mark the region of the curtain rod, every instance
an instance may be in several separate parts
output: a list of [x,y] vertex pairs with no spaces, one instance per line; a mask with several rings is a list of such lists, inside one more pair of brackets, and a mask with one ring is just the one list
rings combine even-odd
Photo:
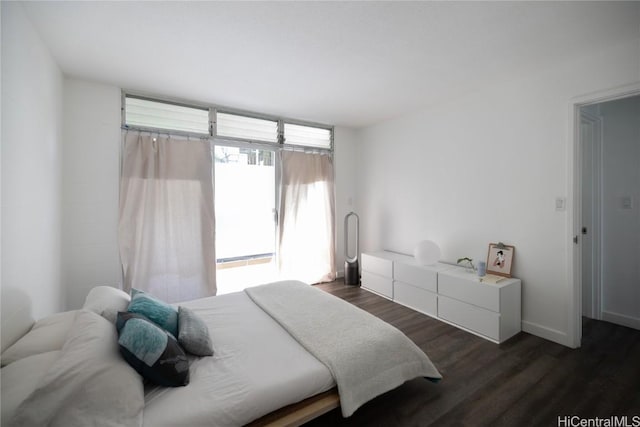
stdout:
[[141,128],[123,125],[120,129],[126,132],[136,132],[151,135],[164,135],[181,139],[189,140],[190,138],[212,142],[215,145],[224,145],[242,148],[256,148],[255,146],[269,150],[280,151],[297,151],[312,154],[333,155],[333,150],[320,148],[289,144],[281,145],[276,145],[261,141],[243,140],[228,140],[218,137],[213,137],[209,135],[191,133],[165,129],[157,129]]
[[213,139],[210,135],[206,134],[201,134],[185,132],[176,130],[163,129],[159,129],[141,128],[123,125],[120,129],[127,132],[135,132],[152,135],[156,134],[159,135],[165,135],[171,137],[189,138],[209,140]]

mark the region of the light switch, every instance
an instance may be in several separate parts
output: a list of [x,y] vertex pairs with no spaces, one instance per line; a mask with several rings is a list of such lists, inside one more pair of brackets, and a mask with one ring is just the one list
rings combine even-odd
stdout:
[[623,196],[621,200],[621,205],[622,209],[629,210],[633,208],[632,200],[631,196]]
[[566,199],[562,197],[557,197],[555,201],[555,210],[558,211],[565,211],[566,205]]

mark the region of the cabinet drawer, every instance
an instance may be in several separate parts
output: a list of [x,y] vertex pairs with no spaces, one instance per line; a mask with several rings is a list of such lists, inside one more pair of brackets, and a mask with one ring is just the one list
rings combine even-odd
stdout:
[[363,253],[361,257],[362,261],[362,270],[382,276],[390,278],[394,277],[393,276],[393,264],[391,260],[386,259]]
[[394,301],[420,312],[433,316],[437,316],[437,295],[433,293],[412,285],[398,281],[394,281],[393,298]]
[[394,264],[393,279],[422,288],[432,292],[437,292],[437,271],[431,271],[416,265],[411,265],[397,262]]
[[385,277],[372,273],[368,271],[362,271],[362,287],[373,291],[389,298],[393,298],[393,280],[389,277]]
[[438,301],[438,316],[453,323],[486,336],[494,340],[499,341],[500,323],[500,314],[468,304],[443,296],[439,296]]
[[445,272],[439,275],[438,280],[438,294],[447,296],[465,302],[497,312],[500,312],[500,288],[493,285],[479,282],[471,273],[463,273],[473,277],[473,281],[467,278],[450,275]]

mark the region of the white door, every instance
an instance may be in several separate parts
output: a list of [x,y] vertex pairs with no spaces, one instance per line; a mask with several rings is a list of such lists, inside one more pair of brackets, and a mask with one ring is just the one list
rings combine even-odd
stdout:
[[600,163],[601,153],[600,118],[581,110],[580,123],[580,141],[581,157],[580,161],[581,179],[581,215],[582,219],[580,232],[581,248],[582,303],[582,315],[589,318],[600,319],[600,282],[599,278],[601,261],[599,248],[600,226]]

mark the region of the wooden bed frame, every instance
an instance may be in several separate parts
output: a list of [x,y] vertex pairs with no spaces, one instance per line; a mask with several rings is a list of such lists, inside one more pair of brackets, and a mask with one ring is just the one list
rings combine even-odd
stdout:
[[291,405],[289,405],[266,415],[248,424],[249,427],[297,427],[340,406],[339,396],[336,387],[330,390],[316,395]]

